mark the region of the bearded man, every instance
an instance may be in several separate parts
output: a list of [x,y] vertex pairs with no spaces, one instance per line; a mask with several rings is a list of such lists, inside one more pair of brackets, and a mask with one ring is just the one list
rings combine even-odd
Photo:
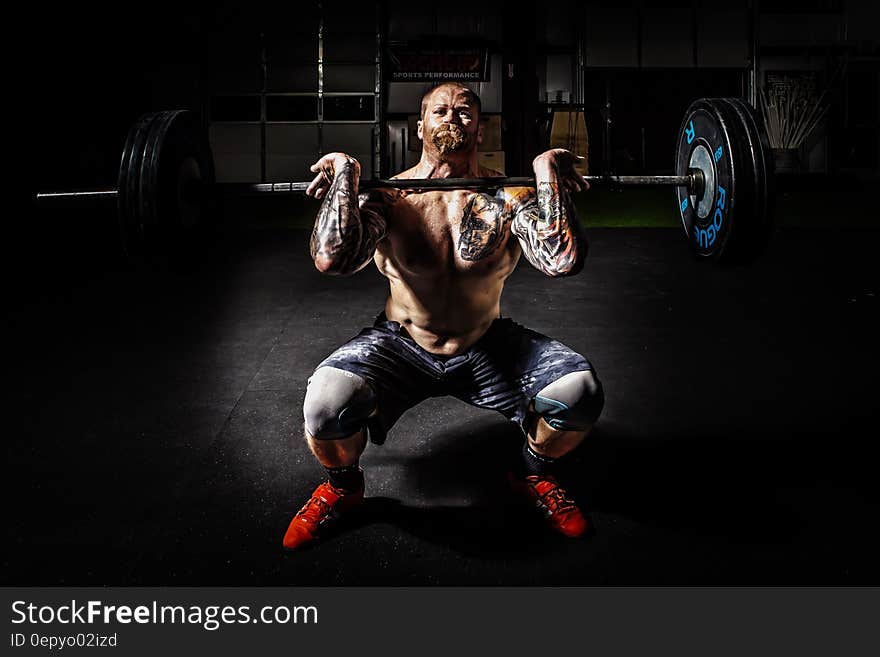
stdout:
[[[571,276],[581,271],[587,251],[586,235],[575,215],[572,194],[588,187],[574,169],[578,157],[562,149],[552,149],[533,159],[536,187],[501,187],[493,194],[464,190],[373,190],[359,195],[360,163],[345,153],[329,153],[311,167],[317,174],[306,193],[322,201],[311,239],[311,254],[319,272],[348,276],[372,262],[389,281],[389,297],[374,323],[319,363],[309,380],[304,403],[305,439],[328,475],[291,522],[283,539],[284,548],[296,549],[320,539],[339,520],[364,502],[365,478],[358,461],[368,442],[381,445],[400,414],[427,398],[450,395],[475,406],[498,411],[518,426],[523,434],[521,457],[509,475],[512,489],[543,512],[551,528],[568,537],[579,537],[588,530],[588,520],[557,479],[556,462],[585,439],[604,407],[603,389],[589,361],[563,344],[501,316],[500,302],[504,283],[522,255],[536,268],[550,277]],[[418,135],[424,144],[419,164],[395,177],[400,179],[497,177],[501,174],[479,166],[477,152],[482,139],[479,96],[463,84],[447,83],[431,89],[422,99]]]

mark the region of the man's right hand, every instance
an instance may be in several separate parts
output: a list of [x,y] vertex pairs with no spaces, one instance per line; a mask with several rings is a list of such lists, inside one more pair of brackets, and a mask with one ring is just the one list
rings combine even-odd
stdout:
[[339,152],[333,152],[325,155],[310,167],[310,171],[318,173],[306,190],[306,195],[319,199],[323,198],[331,186],[337,172],[347,165],[354,166],[354,181],[359,180],[360,172],[360,164],[356,159],[349,155]]

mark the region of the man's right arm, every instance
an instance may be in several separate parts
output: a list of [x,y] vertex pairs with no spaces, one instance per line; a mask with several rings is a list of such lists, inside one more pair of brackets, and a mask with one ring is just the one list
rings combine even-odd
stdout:
[[358,186],[360,167],[356,160],[342,154],[337,153],[324,156],[311,168],[319,173],[307,192],[317,198],[323,197],[323,202],[317,216],[310,243],[310,251],[317,269],[324,273],[340,275],[352,274],[363,268],[372,258],[377,244],[387,233],[386,214],[389,202],[388,195],[379,189],[358,196]]

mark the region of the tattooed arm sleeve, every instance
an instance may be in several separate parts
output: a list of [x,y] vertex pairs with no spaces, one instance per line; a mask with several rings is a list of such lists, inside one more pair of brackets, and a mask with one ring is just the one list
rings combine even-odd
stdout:
[[515,212],[511,227],[513,234],[517,236],[525,256],[534,267],[551,277],[574,275],[582,269],[587,250],[586,234],[576,216],[573,200],[565,188],[556,181],[537,183],[537,193],[527,195]]
[[387,233],[386,211],[390,195],[377,189],[356,197],[358,173],[354,165],[348,162],[337,170],[331,186],[326,195],[317,216],[310,243],[310,252],[317,268],[324,273],[340,275],[352,274],[363,268],[372,258],[377,244]]

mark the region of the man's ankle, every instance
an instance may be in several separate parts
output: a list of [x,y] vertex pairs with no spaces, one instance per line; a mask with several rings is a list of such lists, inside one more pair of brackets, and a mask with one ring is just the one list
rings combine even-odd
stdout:
[[354,493],[364,488],[364,478],[363,471],[356,462],[350,465],[334,467],[325,467],[331,485],[345,493]]

